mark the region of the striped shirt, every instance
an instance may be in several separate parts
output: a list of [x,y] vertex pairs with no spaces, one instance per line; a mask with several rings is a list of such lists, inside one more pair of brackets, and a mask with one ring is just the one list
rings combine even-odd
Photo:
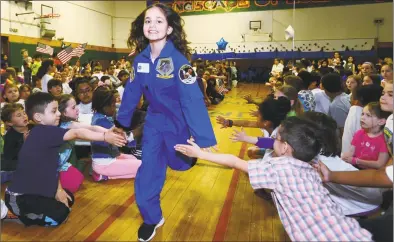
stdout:
[[251,161],[248,164],[248,170],[251,185],[255,189],[259,189],[264,188],[273,190],[272,196],[277,208],[279,215],[284,227],[292,241],[372,241],[371,234],[366,230],[361,228],[355,219],[346,217],[340,208],[330,197],[328,190],[323,186],[319,174],[307,163],[296,159],[292,157],[276,157],[263,162],[261,160]]

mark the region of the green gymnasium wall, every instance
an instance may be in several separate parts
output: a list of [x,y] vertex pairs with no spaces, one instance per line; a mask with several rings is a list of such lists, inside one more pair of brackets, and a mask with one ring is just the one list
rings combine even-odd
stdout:
[[[33,56],[36,52],[36,45],[12,42],[9,42],[9,60],[10,66],[19,68],[22,64],[22,58],[20,53],[21,49],[27,49],[29,53],[29,56]],[[85,50],[85,54],[80,58],[82,63],[87,62],[93,60],[118,60],[123,56],[127,56],[127,54],[123,53],[110,52],[93,50]],[[62,48],[58,47],[55,47],[55,52],[60,52]],[[76,58],[74,58],[69,62],[73,64],[76,62]],[[43,58],[50,57],[50,56],[46,54],[42,54]]]

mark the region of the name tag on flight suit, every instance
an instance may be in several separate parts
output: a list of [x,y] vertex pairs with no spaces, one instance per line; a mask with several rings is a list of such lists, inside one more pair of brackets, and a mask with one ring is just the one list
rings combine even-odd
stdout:
[[149,63],[138,63],[137,70],[138,73],[149,73]]

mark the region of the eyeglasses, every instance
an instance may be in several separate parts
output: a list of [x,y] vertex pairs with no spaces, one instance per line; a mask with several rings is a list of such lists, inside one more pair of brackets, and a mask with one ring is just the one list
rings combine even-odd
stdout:
[[82,89],[78,91],[78,95],[83,94],[87,94],[93,90],[90,88],[86,88],[88,89]]

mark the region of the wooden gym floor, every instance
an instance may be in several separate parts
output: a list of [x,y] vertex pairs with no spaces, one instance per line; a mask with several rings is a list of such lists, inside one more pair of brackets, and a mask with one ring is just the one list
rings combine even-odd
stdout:
[[[289,241],[273,204],[258,197],[254,194],[246,174],[224,167],[200,160],[195,167],[185,172],[179,172],[168,169],[166,182],[161,195],[161,203],[166,223],[159,229],[153,241]],[[2,222],[1,241],[46,241],[50,240],[61,241],[137,241],[137,231],[142,221],[135,201],[134,188],[134,180],[112,180],[100,183],[93,182],[90,176],[86,175],[84,183],[75,195],[76,200],[69,218],[67,222],[56,228],[28,227],[11,222]],[[221,153],[231,153],[244,159],[248,159],[246,151],[249,145],[238,143],[233,143],[229,138],[233,129],[221,129],[215,120],[216,116],[221,115],[227,118],[238,119],[254,119],[249,114],[249,109],[255,109],[254,105],[246,103],[241,97],[246,94],[250,94],[254,97],[265,97],[269,89],[262,84],[242,84],[229,93],[221,104],[209,108],[209,112]],[[256,136],[261,135],[261,130],[246,128],[247,134]],[[2,188],[2,197],[4,197],[5,184]]]

